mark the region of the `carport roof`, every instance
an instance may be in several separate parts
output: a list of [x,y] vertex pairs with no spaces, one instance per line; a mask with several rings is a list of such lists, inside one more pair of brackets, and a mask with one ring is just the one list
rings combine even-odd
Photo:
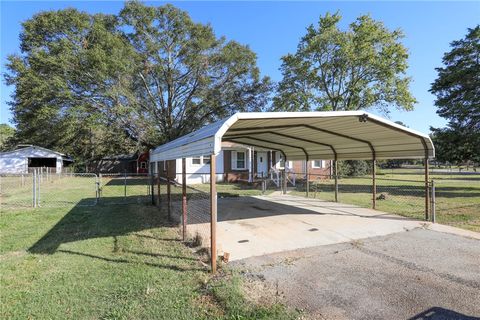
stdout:
[[151,161],[171,160],[186,157],[215,154],[220,153],[222,141],[226,141],[266,149],[276,150],[282,153],[290,160],[319,159],[327,160],[332,159],[344,160],[365,159],[400,159],[434,157],[434,147],[431,140],[427,135],[405,127],[390,121],[363,111],[332,111],[330,112],[271,112],[237,113],[230,117],[208,125],[201,129],[153,149],[150,157]]

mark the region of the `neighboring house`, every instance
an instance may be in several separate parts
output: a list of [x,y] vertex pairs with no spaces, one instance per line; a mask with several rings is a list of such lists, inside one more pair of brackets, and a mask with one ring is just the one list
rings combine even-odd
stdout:
[[26,173],[30,172],[35,168],[50,168],[52,172],[61,173],[64,167],[69,166],[74,160],[62,153],[37,146],[22,146],[14,150],[0,153],[0,173]]
[[[264,177],[269,177],[273,179],[278,179],[279,172],[284,169],[284,163],[282,155],[278,152],[224,142],[222,145],[222,151],[217,155],[216,168],[216,174],[217,182],[251,182],[256,179]],[[210,161],[209,156],[200,156],[196,157],[186,158],[186,168],[187,184],[205,183],[209,182],[210,176]],[[168,161],[168,166],[163,161],[150,163],[150,172],[156,173],[159,172],[162,177],[166,177],[168,168],[169,177],[173,177],[177,182],[181,183],[182,165],[182,159]],[[314,160],[308,163],[309,166],[310,180],[330,174],[330,161]],[[296,160],[298,161],[287,161],[287,171],[291,177],[304,179],[306,170],[306,161]]]
[[89,165],[89,172],[102,173],[148,173],[149,153],[145,152],[143,153],[138,153],[127,155],[117,155],[105,157],[99,160],[92,161]]

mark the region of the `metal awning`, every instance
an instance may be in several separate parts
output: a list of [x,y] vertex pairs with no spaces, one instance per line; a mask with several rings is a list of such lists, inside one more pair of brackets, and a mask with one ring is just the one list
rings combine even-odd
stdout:
[[319,159],[327,160],[398,159],[430,158],[434,157],[434,146],[429,136],[382,118],[363,111],[333,111],[329,112],[272,112],[238,113],[230,117],[206,126],[201,129],[153,149],[150,156],[150,161],[162,161],[202,155],[218,154],[221,150],[222,141],[224,141],[279,151],[290,160]]

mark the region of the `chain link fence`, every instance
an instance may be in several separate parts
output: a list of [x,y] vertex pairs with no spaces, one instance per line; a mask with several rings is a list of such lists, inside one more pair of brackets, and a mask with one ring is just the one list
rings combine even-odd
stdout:
[[147,174],[103,174],[99,176],[93,173],[55,173],[48,170],[34,170],[30,173],[20,174],[0,174],[0,209],[9,210],[33,207],[58,207],[75,205],[80,206],[93,206],[98,203],[107,204],[151,203],[151,177]]
[[185,225],[185,240],[195,247],[210,248],[210,196],[209,189],[205,187],[206,185],[185,186],[186,202],[185,216],[183,213],[183,186],[172,179],[168,180],[166,178],[155,176],[152,182],[152,188],[153,192],[151,201],[161,209],[162,214],[166,215],[174,224],[178,225],[180,234],[183,234]]
[[[375,209],[382,211],[399,214],[420,219],[424,218],[425,206],[425,185],[423,181],[414,180],[377,177],[375,180],[376,184]],[[360,207],[371,208],[373,204],[373,184],[372,177],[354,177],[338,176],[338,187],[337,198],[338,202],[355,205]],[[315,198],[327,201],[335,201],[335,180],[333,176],[329,175],[317,175],[311,174],[309,196]],[[293,194],[306,194],[306,185],[304,175],[298,175]]]
[[107,174],[99,174],[99,200],[101,204],[108,204],[149,203],[151,202],[152,189],[151,184],[152,177],[148,174],[124,173],[111,173]]

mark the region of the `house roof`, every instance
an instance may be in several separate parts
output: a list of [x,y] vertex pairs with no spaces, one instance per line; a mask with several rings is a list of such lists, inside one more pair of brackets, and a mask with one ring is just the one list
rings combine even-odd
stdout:
[[388,120],[363,111],[333,111],[329,112],[276,112],[254,113],[238,113],[230,117],[208,125],[196,131],[153,149],[150,157],[151,161],[161,161],[201,155],[219,154],[223,141],[280,151],[290,160],[317,159],[339,159],[337,160],[416,158],[434,157],[434,146],[428,135],[419,132],[405,127]]

